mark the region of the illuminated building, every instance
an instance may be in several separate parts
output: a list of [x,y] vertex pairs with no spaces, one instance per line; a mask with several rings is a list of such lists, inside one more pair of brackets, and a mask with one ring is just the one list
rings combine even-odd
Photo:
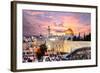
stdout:
[[73,39],[74,33],[72,29],[70,28],[68,29],[64,32],[65,34],[65,39],[68,40],[72,40]]

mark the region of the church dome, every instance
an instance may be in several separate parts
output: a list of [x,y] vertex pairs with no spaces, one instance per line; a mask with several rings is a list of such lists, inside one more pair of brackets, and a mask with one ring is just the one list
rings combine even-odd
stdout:
[[73,36],[74,34],[73,30],[70,28],[65,31],[65,35],[69,35]]

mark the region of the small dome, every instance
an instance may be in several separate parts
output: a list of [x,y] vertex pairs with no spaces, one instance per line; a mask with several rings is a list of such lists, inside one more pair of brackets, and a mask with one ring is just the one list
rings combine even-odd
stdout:
[[67,35],[72,35],[73,37],[74,33],[73,30],[70,28],[66,30],[65,33]]

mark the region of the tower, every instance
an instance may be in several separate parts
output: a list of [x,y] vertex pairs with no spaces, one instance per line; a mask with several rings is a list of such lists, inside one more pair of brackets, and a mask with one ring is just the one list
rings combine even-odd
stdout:
[[48,26],[48,38],[50,35],[50,30],[51,32],[50,26]]
[[78,40],[82,39],[81,38],[80,33],[79,31]]
[[86,35],[84,31],[84,35],[83,40],[86,40]]

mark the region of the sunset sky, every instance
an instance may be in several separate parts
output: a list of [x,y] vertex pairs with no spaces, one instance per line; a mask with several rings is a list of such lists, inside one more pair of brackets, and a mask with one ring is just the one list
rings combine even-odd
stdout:
[[51,32],[53,35],[65,33],[63,32],[70,28],[71,29],[73,30],[75,35],[78,35],[80,32],[82,36],[84,33],[87,34],[91,31],[91,15],[90,13],[86,13],[72,12],[64,12],[56,11],[58,12],[52,11],[47,11],[31,10],[23,10],[23,31],[24,35],[38,35],[42,34],[43,35],[47,35],[48,33],[47,28],[48,30],[48,26],[50,26],[51,30]]

